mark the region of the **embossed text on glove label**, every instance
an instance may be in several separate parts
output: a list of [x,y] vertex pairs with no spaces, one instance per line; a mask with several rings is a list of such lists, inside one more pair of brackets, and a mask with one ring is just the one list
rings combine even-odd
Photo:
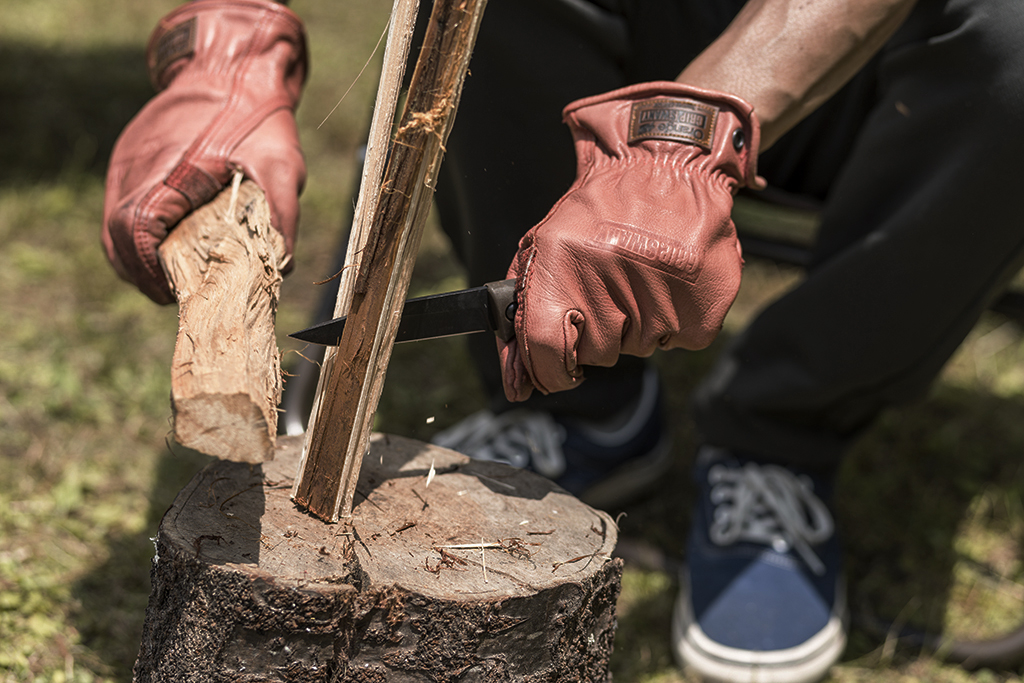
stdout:
[[597,230],[588,241],[595,246],[605,249],[610,249],[620,254],[682,277],[684,280],[691,281],[696,277],[695,261],[692,249],[685,244],[648,233],[631,225],[609,221],[600,221]]
[[654,98],[633,103],[630,116],[628,141],[631,143],[648,139],[663,139],[691,143],[710,150],[713,139],[719,109],[715,106],[689,99],[677,98]]
[[159,76],[165,68],[177,59],[191,55],[195,50],[196,17],[192,18],[179,24],[168,31],[160,38],[155,50],[153,58],[153,63],[150,68],[152,74]]

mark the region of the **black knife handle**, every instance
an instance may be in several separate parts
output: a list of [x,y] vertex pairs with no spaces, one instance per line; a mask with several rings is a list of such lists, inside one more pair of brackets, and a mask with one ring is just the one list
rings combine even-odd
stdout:
[[486,283],[489,300],[489,314],[491,318],[491,325],[498,337],[506,342],[514,338],[515,334],[514,322],[517,303],[515,288],[516,279],[509,279],[502,281]]

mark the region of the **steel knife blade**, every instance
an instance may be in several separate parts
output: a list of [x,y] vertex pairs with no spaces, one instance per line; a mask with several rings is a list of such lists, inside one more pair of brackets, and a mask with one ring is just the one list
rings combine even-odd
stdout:
[[[409,299],[404,304],[395,342],[414,341],[487,331],[492,331],[504,341],[508,341],[514,337],[514,322],[516,303],[514,278],[467,289]],[[347,318],[342,317],[317,324],[289,335],[298,340],[327,346],[339,344]]]

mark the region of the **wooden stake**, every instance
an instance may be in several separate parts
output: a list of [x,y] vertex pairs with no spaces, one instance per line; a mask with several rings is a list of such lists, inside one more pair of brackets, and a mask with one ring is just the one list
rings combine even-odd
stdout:
[[250,180],[239,185],[240,173],[233,187],[223,191],[218,197],[183,220],[160,246],[158,254],[180,307],[178,333],[172,364],[172,406],[175,441],[186,447],[227,460],[254,463],[272,459],[276,440],[277,408],[281,394],[280,360],[274,325],[281,277],[278,271],[285,257],[284,238],[271,226],[269,209],[262,190]]
[[[388,30],[388,36],[362,173],[358,198],[348,239],[345,266],[340,274],[339,288],[334,311],[335,316],[347,315],[351,304],[353,289],[362,255],[371,227],[379,195],[392,132],[393,120],[398,104],[414,31],[419,4],[418,0],[394,0]],[[304,472],[314,427],[321,412],[321,397],[325,394],[327,381],[333,374],[333,368],[337,355],[338,347],[327,347],[323,360],[300,459],[299,472]],[[301,476],[296,476],[292,494],[294,498],[297,494]]]
[[293,494],[294,501],[324,520],[335,522],[351,515],[354,491],[384,379],[415,256],[431,203],[436,176],[454,116],[486,0],[436,0],[411,85],[403,116],[392,146],[389,164],[358,266],[350,269],[355,273],[346,327],[330,369],[324,368]]

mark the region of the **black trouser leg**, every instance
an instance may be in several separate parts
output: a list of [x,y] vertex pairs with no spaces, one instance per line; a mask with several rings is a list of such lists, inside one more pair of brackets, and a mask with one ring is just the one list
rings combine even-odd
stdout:
[[[438,183],[437,204],[441,221],[474,285],[504,278],[523,234],[542,218],[575,179],[575,159],[570,132],[561,120],[561,109],[575,99],[611,90],[625,84],[621,61],[626,33],[622,18],[583,2],[584,11],[573,11],[573,4],[538,0],[490,0],[486,11]],[[588,368],[587,379],[578,390],[531,398],[527,406],[564,415],[599,417],[613,413],[639,391],[641,359],[628,358],[614,368]],[[466,339],[485,386],[498,411],[510,407],[503,395],[494,340],[487,335],[475,335]]]
[[[1024,221],[1016,192],[1024,143],[1020,122],[1024,121],[1024,4],[995,0],[923,1],[872,66],[877,90],[871,93],[863,125],[829,192],[815,265],[801,285],[768,308],[732,343],[702,387],[695,400],[697,424],[708,441],[788,462],[825,466],[835,464],[852,439],[886,407],[921,395],[1008,279],[1023,265]],[[784,165],[786,140],[764,160]]]

